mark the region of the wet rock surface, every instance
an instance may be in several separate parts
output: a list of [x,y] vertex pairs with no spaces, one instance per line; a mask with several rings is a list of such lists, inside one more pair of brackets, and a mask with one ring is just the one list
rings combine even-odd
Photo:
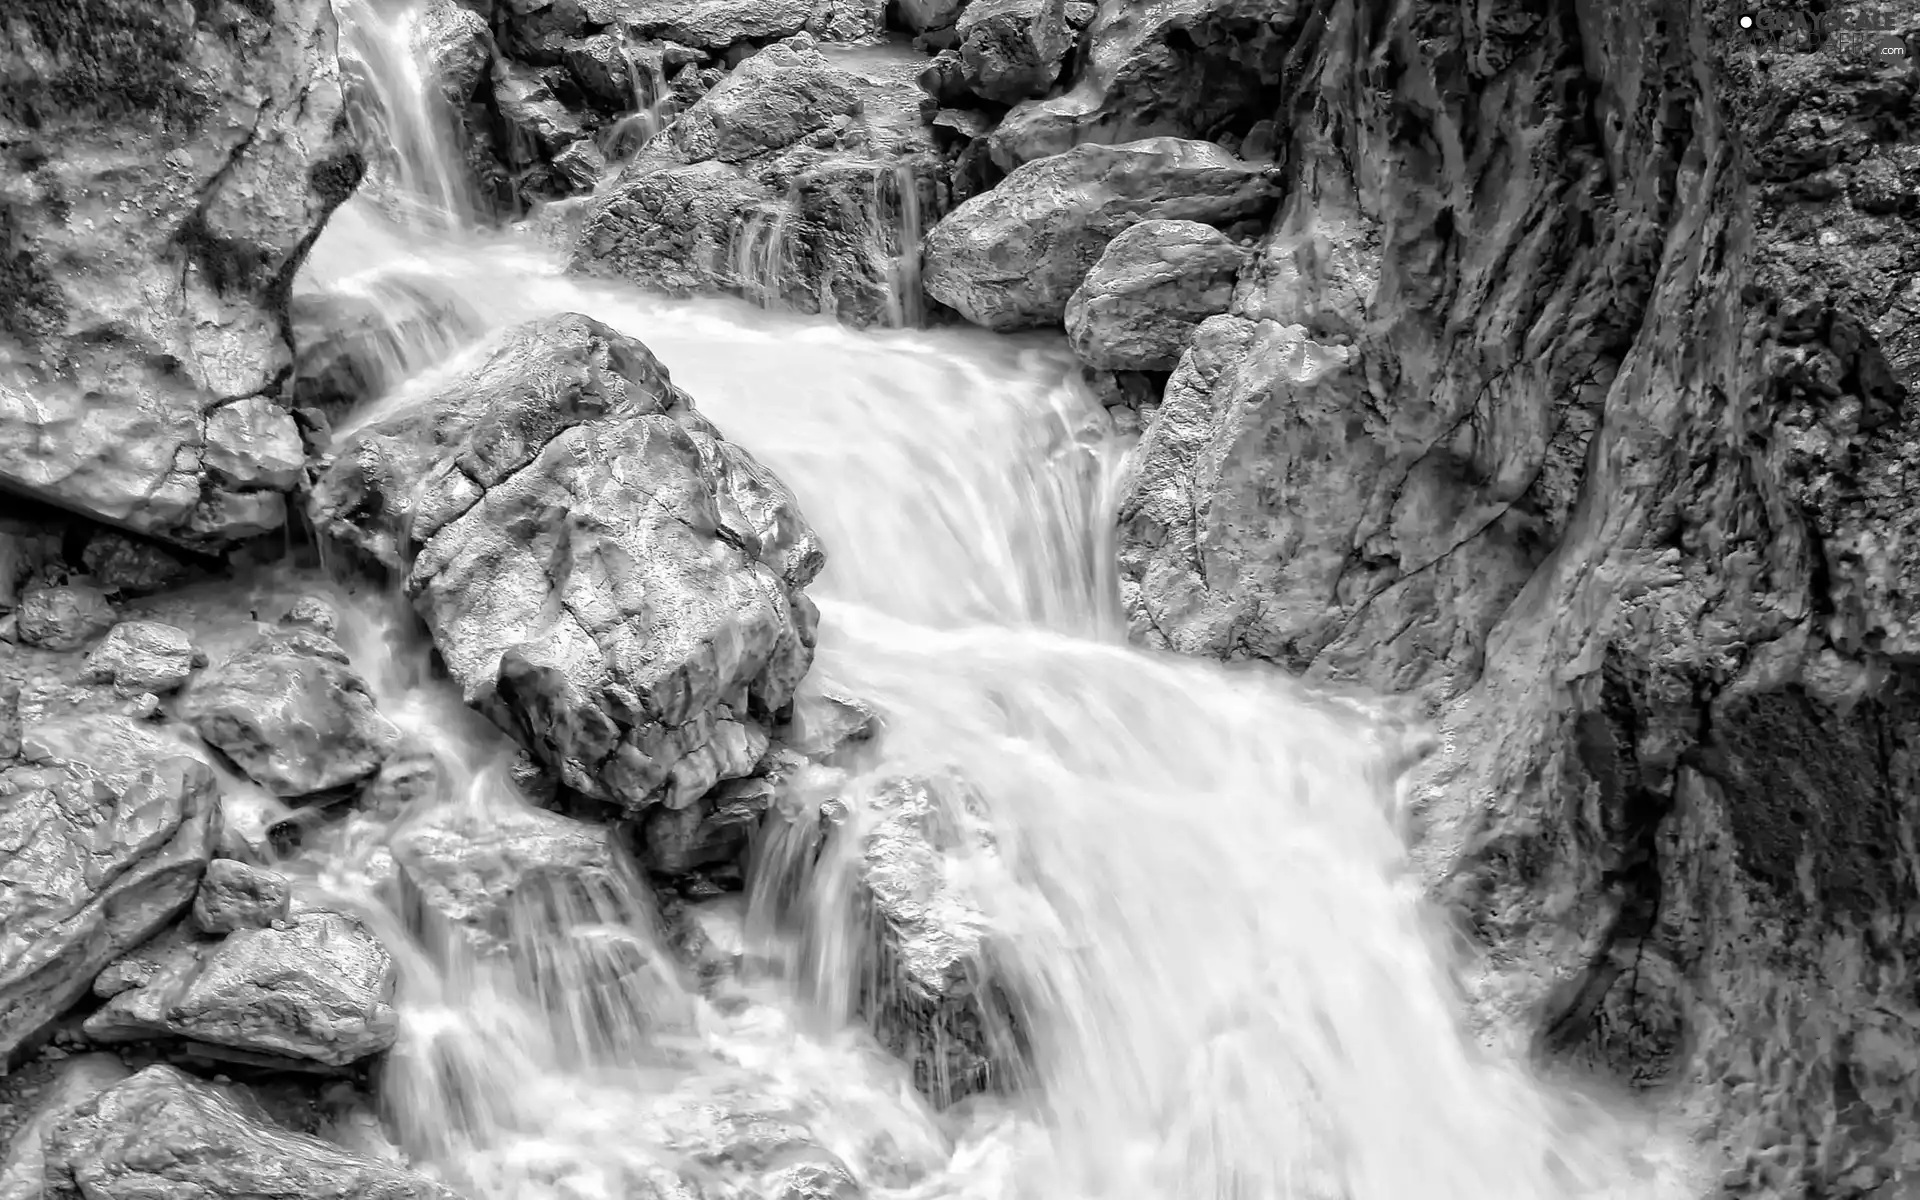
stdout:
[[128,1078],[131,1073],[120,1059],[110,1054],[90,1053],[63,1059],[57,1064],[55,1076],[38,1097],[33,1113],[17,1129],[7,1144],[4,1161],[0,1161],[0,1200],[44,1200],[49,1195],[46,1146],[50,1134],[72,1117],[75,1110],[108,1088]]
[[1195,222],[1154,220],[1135,225],[1114,238],[1068,301],[1064,319],[1069,342],[1079,360],[1094,368],[1119,371],[1172,371],[1197,326],[1207,318],[1225,313],[1231,305],[1237,278],[1250,256],[1224,234],[1212,227]]
[[10,15],[0,66],[13,84],[0,123],[0,224],[10,248],[0,313],[0,486],[139,531],[196,546],[219,547],[282,526],[290,419],[274,396],[291,352],[283,322],[284,284],[331,212],[360,178],[360,161],[344,139],[333,13],[326,0],[158,7],[135,0],[93,0],[78,6],[31,4]]
[[195,895],[191,910],[193,925],[204,934],[221,935],[247,928],[267,928],[289,918],[291,891],[287,879],[281,874],[227,858],[216,858],[210,863]]
[[1131,226],[1153,219],[1192,221],[1223,227],[1271,213],[1279,195],[1265,172],[1212,144],[1157,137],[1117,146],[1084,145],[1022,166],[989,191],[962,204],[929,232],[924,248],[924,284],[928,295],[955,309],[970,322],[1003,332],[1056,325],[1064,319],[1068,302],[1113,239]]
[[315,1200],[458,1200],[452,1192],[401,1167],[360,1156],[310,1134],[289,1129],[273,1120],[245,1088],[208,1084],[172,1067],[156,1064],[82,1103],[46,1140],[46,1173],[51,1195],[126,1200],[162,1195],[189,1200],[215,1200],[237,1196],[298,1196]]
[[197,666],[205,666],[205,656],[194,649],[187,633],[177,627],[154,621],[135,620],[116,623],[86,658],[86,668],[93,680],[114,685],[117,690],[132,694],[173,692],[183,685]]
[[393,568],[411,563],[407,588],[465,696],[537,755],[569,789],[635,812],[654,802],[682,808],[720,780],[748,775],[768,744],[767,723],[788,704],[811,658],[814,616],[802,590],[825,561],[820,546],[783,484],[696,413],[645,346],[587,318],[567,314],[515,328],[470,372],[412,411],[363,430],[343,447],[315,493],[314,518],[322,532]]

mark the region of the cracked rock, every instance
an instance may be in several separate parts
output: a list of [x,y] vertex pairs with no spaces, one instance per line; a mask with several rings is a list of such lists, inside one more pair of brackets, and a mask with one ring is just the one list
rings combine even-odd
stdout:
[[278,873],[228,858],[216,858],[210,863],[195,896],[191,910],[195,926],[203,933],[219,935],[247,928],[265,928],[287,919],[290,911],[291,890],[287,879]]
[[117,619],[114,608],[100,589],[84,584],[41,584],[28,586],[21,595],[17,612],[19,640],[24,644],[50,650],[66,651],[79,649],[108,631]]
[[161,622],[139,620],[121,622],[113,626],[97,647],[86,658],[86,669],[96,682],[113,684],[120,692],[164,694],[181,688],[197,665],[204,665],[205,658],[194,649],[185,630]]

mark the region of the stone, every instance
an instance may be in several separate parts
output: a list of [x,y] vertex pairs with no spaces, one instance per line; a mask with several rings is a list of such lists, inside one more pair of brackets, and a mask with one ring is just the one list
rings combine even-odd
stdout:
[[1059,77],[1065,55],[1073,44],[1073,34],[1065,20],[1065,0],[969,0],[954,28],[960,40],[958,48],[966,82],[974,95],[996,103],[1011,104],[1047,93]]
[[1172,371],[1199,323],[1227,311],[1231,304],[1238,275],[1251,256],[1218,229],[1197,222],[1156,220],[1135,225],[1114,238],[1068,302],[1064,320],[1070,345],[1081,362],[1098,369],[1117,371]]
[[86,670],[95,681],[112,684],[123,693],[136,694],[144,692],[163,694],[177,690],[187,681],[195,667],[207,660],[193,648],[187,632],[177,627],[156,621],[136,620],[116,623],[86,658]]
[[91,583],[112,596],[131,598],[146,596],[183,582],[192,574],[192,568],[162,545],[142,539],[137,540],[113,530],[101,529],[91,536],[82,552],[82,561]]
[[1070,86],[1061,94],[1018,104],[999,125],[989,142],[995,162],[1005,171],[1086,143],[1114,144],[1161,136],[1210,140],[1224,133],[1244,135],[1252,123],[1279,111],[1279,81],[1286,77],[1287,55],[1312,7],[1288,0],[1157,0],[1156,4],[1108,6],[1089,23],[1085,50]]
[[0,891],[0,1056],[8,1055],[44,1029],[86,994],[95,976],[117,956],[158,932],[190,903],[218,836],[218,780],[205,764],[179,757],[155,761],[121,789],[74,769],[0,773],[0,877],[8,882]]
[[846,766],[861,748],[871,743],[881,730],[883,724],[871,706],[853,697],[828,690],[807,689],[796,701],[792,717],[776,734],[779,744],[811,761],[828,766]]
[[917,34],[923,34],[955,26],[969,0],[898,0],[898,16],[906,28]]
[[507,730],[569,789],[635,813],[655,802],[683,808],[721,780],[749,775],[767,745],[769,720],[788,704],[811,659],[814,613],[802,590],[824,563],[824,552],[785,485],[702,418],[645,346],[589,318],[565,313],[506,331],[487,358],[412,408],[355,433],[316,486],[312,512],[319,533],[408,575],[406,588],[466,700]]
[[315,596],[304,596],[295,600],[279,621],[280,625],[287,628],[306,628],[326,638],[333,638],[338,629],[339,619],[336,609],[325,599]]
[[398,731],[378,712],[365,680],[352,669],[344,649],[315,630],[292,627],[257,634],[197,676],[182,696],[179,713],[201,738],[221,752],[250,778],[283,799],[299,799],[338,791],[363,782],[376,773],[398,743]]
[[54,1081],[41,1093],[30,1116],[19,1127],[7,1145],[4,1161],[0,1161],[0,1200],[41,1200],[48,1195],[45,1150],[48,1136],[86,1102],[132,1074],[123,1062],[112,1054],[92,1053],[71,1056],[60,1063]]
[[216,1200],[245,1196],[299,1197],[314,1200],[459,1200],[449,1189],[391,1163],[363,1157],[317,1137],[277,1125],[243,1088],[204,1083],[171,1066],[152,1065],[85,1102],[47,1138],[46,1174],[55,1195],[80,1194],[92,1200],[137,1200],[165,1195],[170,1200]]
[[661,806],[648,810],[640,819],[640,861],[649,871],[664,875],[684,875],[702,868],[740,861],[750,840],[773,801],[775,788],[764,779],[732,779],[683,808],[672,809]]
[[815,15],[815,0],[636,0],[627,19],[641,36],[666,39],[688,47],[712,51],[723,50],[743,41],[770,42],[800,33]]
[[991,190],[966,201],[933,227],[925,239],[923,284],[928,295],[954,308],[969,322],[999,331],[1042,327],[1062,322],[1068,301],[1114,236],[1145,220],[1164,219],[1223,225],[1263,216],[1274,209],[1278,192],[1265,173],[1211,144],[1156,137],[1119,146],[1080,145],[1067,152],[1023,165]]
[[[41,5],[19,13],[0,48],[0,74],[17,82],[0,122],[0,235],[12,249],[0,321],[11,336],[0,350],[0,486],[134,532],[214,551],[284,523],[284,501],[255,497],[214,471],[234,416],[214,417],[235,404],[267,409],[292,356],[282,317],[284,290],[331,211],[355,188],[363,165],[347,134],[329,0],[278,0],[253,6],[232,20],[207,24],[192,6],[101,0],[80,13]],[[283,481],[277,457],[265,476]]]
[[66,651],[77,650],[105,634],[116,622],[116,612],[101,589],[85,584],[30,584],[22,593],[17,611],[19,640],[23,644],[49,650]]
[[217,482],[237,490],[292,490],[303,478],[306,451],[292,415],[273,400],[247,396],[215,409],[207,418],[202,468]]
[[296,293],[291,305],[296,357],[291,388],[296,408],[334,422],[407,377],[450,356],[465,341],[479,333],[483,322],[465,299],[419,282],[388,280],[372,295],[312,292]]
[[82,1025],[87,1036],[102,1044],[174,1036],[198,1043],[201,1048],[306,1060],[334,1067],[344,1067],[393,1046],[399,1021],[392,1004],[397,975],[391,955],[358,918],[316,909],[304,909],[276,925],[241,927],[216,941],[185,940],[175,943],[150,976],[113,996]]
[[228,858],[215,858],[210,863],[193,900],[191,912],[194,925],[203,933],[217,935],[249,928],[266,928],[289,918],[292,893],[287,878],[276,872]]
[[523,167],[550,157],[587,135],[577,116],[558,99],[548,84],[538,73],[507,58],[498,58],[492,68],[494,106],[506,131],[506,157],[509,166]]
[[452,0],[429,0],[419,8],[419,16],[411,32],[412,49],[427,66],[429,76],[450,108],[458,112],[478,97],[484,82],[489,80],[495,49],[492,33],[484,16]]

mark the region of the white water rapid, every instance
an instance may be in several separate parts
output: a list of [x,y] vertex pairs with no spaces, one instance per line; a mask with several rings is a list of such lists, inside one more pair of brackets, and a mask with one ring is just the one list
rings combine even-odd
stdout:
[[[870,702],[885,718],[880,763],[856,778],[825,780],[858,829],[872,782],[888,775],[953,769],[970,781],[995,847],[947,865],[1003,952],[999,971],[1023,1003],[1033,1063],[1010,1094],[934,1111],[853,1013],[847,867],[831,850],[797,889],[748,880],[748,969],[714,995],[664,965],[651,902],[641,887],[518,907],[508,968],[417,927],[374,887],[386,844],[428,821],[458,821],[475,836],[511,837],[528,812],[505,781],[510,744],[460,704],[384,599],[349,603],[347,636],[388,713],[444,760],[443,793],[400,815],[365,813],[300,852],[301,884],[366,911],[403,958],[401,1041],[381,1075],[383,1113],[401,1150],[475,1200],[688,1200],[681,1176],[705,1180],[702,1200],[850,1197],[853,1191],[760,1191],[750,1168],[701,1160],[697,1146],[734,1113],[777,1114],[845,1162],[866,1197],[921,1200],[1676,1200],[1690,1194],[1677,1160],[1642,1123],[1546,1087],[1504,1050],[1473,1044],[1442,946],[1405,863],[1378,741],[1364,721],[1311,700],[1277,673],[1152,655],[1126,645],[1111,571],[1110,496],[1127,445],[1100,421],[1059,341],[949,330],[856,332],[731,301],[679,301],[562,274],[551,252],[509,233],[401,230],[359,198],[337,213],[299,282],[302,289],[388,296],[396,287],[448,297],[467,347],[512,323],[565,310],[588,314],[646,342],[714,421],[787,480],[829,549],[829,567],[812,589],[824,615],[814,679]],[[356,2],[342,13],[385,63],[407,62],[404,13],[372,21]],[[379,413],[422,396],[448,356],[428,339]],[[382,76],[396,126],[430,111],[411,66]],[[402,153],[424,153],[431,122],[400,136]],[[768,832],[758,862],[771,871],[782,834]]]

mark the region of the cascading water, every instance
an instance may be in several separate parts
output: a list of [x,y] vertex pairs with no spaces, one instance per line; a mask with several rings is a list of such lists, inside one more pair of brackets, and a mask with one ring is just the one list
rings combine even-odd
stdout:
[[[813,592],[824,614],[814,680],[868,700],[885,719],[876,760],[817,784],[842,812],[821,860],[770,834],[748,889],[751,968],[711,995],[687,986],[660,942],[652,900],[636,875],[610,870],[593,889],[518,899],[494,932],[507,953],[410,912],[386,878],[414,840],[443,834],[502,844],[546,835],[508,779],[509,745],[425,670],[426,656],[386,605],[351,604],[347,633],[387,712],[441,762],[437,799],[358,815],[300,851],[301,885],[364,910],[404,960],[401,1039],[381,1077],[386,1117],[402,1150],[479,1200],[870,1196],[915,1200],[1677,1200],[1693,1187],[1641,1124],[1545,1087],[1506,1054],[1473,1046],[1388,813],[1390,788],[1368,726],[1313,702],[1273,673],[1148,655],[1125,645],[1110,564],[1110,495],[1123,452],[1054,339],[911,331],[861,334],[732,302],[668,302],[613,284],[564,277],[543,249],[499,235],[402,235],[353,201],[317,245],[302,287],[400,281],[462,297],[477,330],[556,312],[582,311],[646,341],[708,414],[791,484],[832,555]],[[945,774],[961,778],[991,853],[957,854],[945,871],[994,942],[997,977],[1019,998],[1030,1059],[1012,1095],[932,1111],[852,1012],[864,941],[848,900],[851,856],[886,779]],[[408,404],[432,385],[438,348],[423,340],[405,381],[359,419]],[[766,1158],[710,1151],[751,1121],[788,1131]],[[794,1157],[802,1141],[845,1163],[851,1182]],[[399,36],[384,22],[354,36]]]

